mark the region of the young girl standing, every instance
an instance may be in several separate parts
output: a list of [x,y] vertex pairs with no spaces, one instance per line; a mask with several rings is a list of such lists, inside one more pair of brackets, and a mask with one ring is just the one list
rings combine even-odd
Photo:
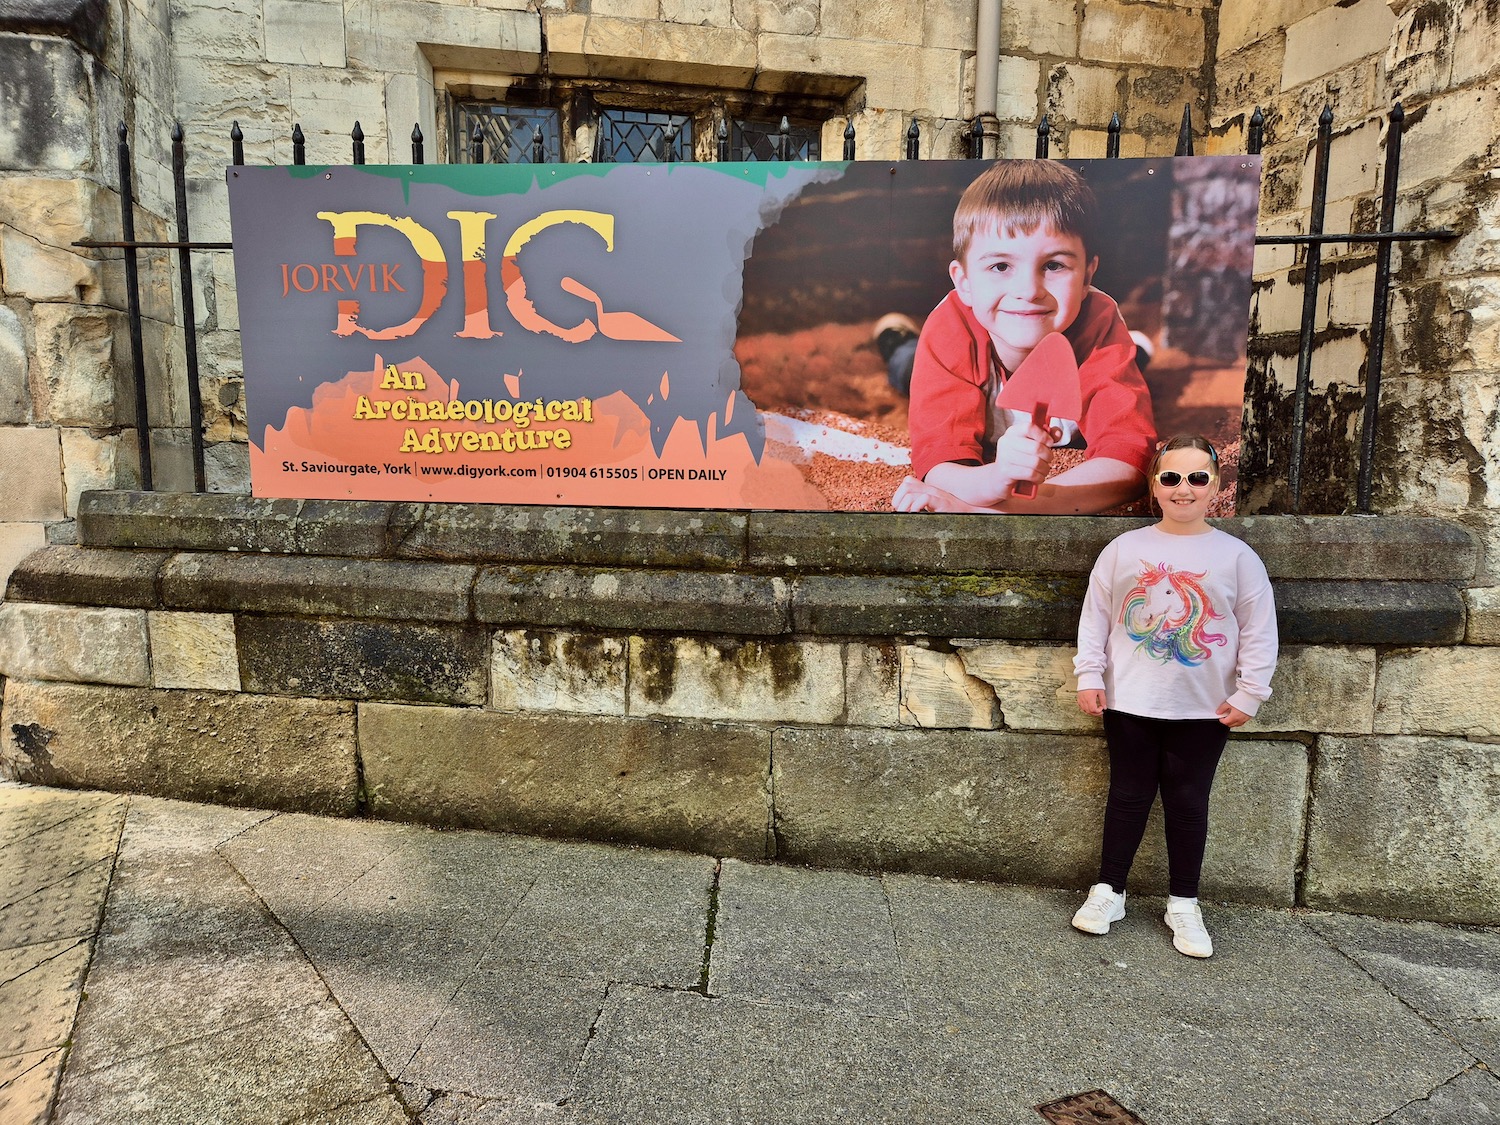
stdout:
[[1078,930],[1101,935],[1124,916],[1127,877],[1158,790],[1162,796],[1170,881],[1165,920],[1178,951],[1193,957],[1211,957],[1212,946],[1197,901],[1211,784],[1230,729],[1245,724],[1269,695],[1278,642],[1272,590],[1262,561],[1244,542],[1206,523],[1208,507],[1219,490],[1219,459],[1210,442],[1196,435],[1177,435],[1161,445],[1148,473],[1152,505],[1162,513],[1159,524],[1121,534],[1102,551],[1092,572],[1080,622],[1075,666],[1080,709],[1103,720],[1111,766],[1098,880],[1071,921]]

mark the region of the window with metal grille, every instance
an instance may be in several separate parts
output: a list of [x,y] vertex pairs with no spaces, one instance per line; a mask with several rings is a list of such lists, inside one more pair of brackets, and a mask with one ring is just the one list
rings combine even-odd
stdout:
[[[823,124],[847,113],[843,94],[800,93],[796,95],[593,79],[511,78],[496,81],[501,96],[492,100],[466,76],[462,84],[455,84],[447,102],[450,124],[448,160],[457,163],[472,163],[477,132],[483,162],[510,162],[591,160],[616,163],[729,159],[733,161],[820,160]],[[781,121],[788,121],[788,133],[781,134]]]
[[489,104],[478,102],[455,102],[453,110],[452,163],[473,163],[476,134],[480,142],[479,149],[483,163],[518,163],[533,162],[536,156],[535,139],[540,131],[542,162],[559,162],[562,154],[559,111],[555,108]]

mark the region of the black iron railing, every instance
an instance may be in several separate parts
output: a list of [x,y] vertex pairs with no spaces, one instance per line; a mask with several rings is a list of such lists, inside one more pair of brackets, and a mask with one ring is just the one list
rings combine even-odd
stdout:
[[[1371,515],[1377,412],[1388,319],[1392,244],[1401,241],[1448,240],[1458,237],[1453,230],[1395,231],[1393,227],[1405,114],[1398,101],[1389,115],[1380,217],[1375,232],[1334,234],[1324,233],[1333,114],[1326,105],[1319,119],[1314,156],[1314,182],[1306,234],[1257,236],[1256,245],[1297,245],[1305,247],[1302,302],[1287,473],[1291,512],[1302,510],[1302,478],[1323,246],[1330,244],[1376,244],[1376,268],[1364,378],[1364,400],[1360,432],[1356,511]],[[205,491],[203,427],[191,265],[192,252],[233,250],[231,242],[195,242],[189,237],[183,131],[179,123],[172,130],[172,166],[176,203],[176,240],[148,241],[135,239],[131,154],[124,122],[117,127],[123,238],[118,241],[79,240],[76,247],[123,250],[142,489],[153,489],[137,252],[150,249],[176,249],[182,295],[193,469],[196,490]],[[671,162],[681,147],[676,121],[665,124],[648,144],[655,159]],[[1174,156],[1194,156],[1191,107],[1184,106]],[[1257,156],[1263,147],[1264,117],[1258,106],[1247,123],[1247,153]],[[784,117],[772,142],[777,160],[798,151],[791,126]],[[476,124],[466,148],[471,163],[486,162],[485,132]],[[1035,158],[1049,157],[1052,124],[1043,115],[1036,129]],[[921,124],[914,117],[905,135],[905,159],[920,159]],[[982,158],[985,140],[984,119],[976,117],[969,132],[970,158]],[[1106,157],[1119,158],[1122,124],[1116,113],[1107,127]],[[357,121],[351,132],[351,162],[358,165],[365,163],[364,132]],[[530,163],[545,163],[548,158],[540,125],[533,132],[529,146]],[[306,164],[306,141],[299,123],[291,132],[293,165]],[[230,131],[232,165],[244,165],[243,134],[236,120]],[[856,160],[856,132],[851,119],[844,130],[843,160]],[[419,125],[411,133],[412,164],[424,164],[424,139]],[[729,144],[722,121],[716,140],[716,157],[727,159]],[[500,149],[494,157],[501,160],[508,150]]]

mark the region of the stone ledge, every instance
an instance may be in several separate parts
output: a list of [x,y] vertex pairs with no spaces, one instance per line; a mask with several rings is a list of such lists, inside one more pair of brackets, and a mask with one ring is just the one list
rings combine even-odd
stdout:
[[[276,500],[221,494],[114,492],[85,492],[79,508],[80,543],[94,547],[261,552],[540,564],[919,575],[999,571],[1084,577],[1103,546],[1121,532],[1150,521],[1112,517],[1052,517],[712,511]],[[1385,580],[1466,583],[1477,573],[1477,546],[1467,530],[1443,520],[1422,517],[1258,516],[1218,521],[1218,525],[1254,546],[1274,579],[1349,581],[1379,576]]]
[[170,556],[167,551],[130,551],[53,545],[45,547],[26,557],[12,573],[5,591],[5,600],[107,606],[122,608],[157,608],[160,604],[157,585],[159,572]]
[[29,33],[60,36],[71,39],[97,57],[103,54],[109,19],[109,6],[105,0],[8,0],[0,6],[0,33]]
[[937,575],[926,578],[808,575],[792,582],[792,618],[795,631],[814,635],[982,637],[1027,640],[1075,637],[1085,586],[1083,579],[1011,575]]
[[162,604],[171,608],[301,615],[321,615],[463,623],[470,620],[470,595],[478,567],[377,559],[354,559],[311,556],[251,555],[202,552],[173,556],[160,573]]
[[1444,645],[1462,641],[1466,625],[1466,609],[1461,592],[1452,586],[1414,582],[1364,581],[1337,582],[1311,581],[1276,583],[1277,617],[1283,640],[1311,644],[1366,645]]
[[482,571],[474,590],[475,617],[482,623],[548,627],[583,627],[595,630],[729,633],[750,636],[787,634],[791,629],[790,597],[786,581],[775,577],[698,571],[515,567]]

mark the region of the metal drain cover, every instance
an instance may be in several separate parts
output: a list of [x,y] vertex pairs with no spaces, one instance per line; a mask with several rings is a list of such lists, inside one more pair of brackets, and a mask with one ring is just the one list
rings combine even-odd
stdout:
[[1146,1125],[1141,1119],[1103,1090],[1092,1090],[1068,1096],[1053,1102],[1035,1107],[1041,1115],[1054,1125]]

